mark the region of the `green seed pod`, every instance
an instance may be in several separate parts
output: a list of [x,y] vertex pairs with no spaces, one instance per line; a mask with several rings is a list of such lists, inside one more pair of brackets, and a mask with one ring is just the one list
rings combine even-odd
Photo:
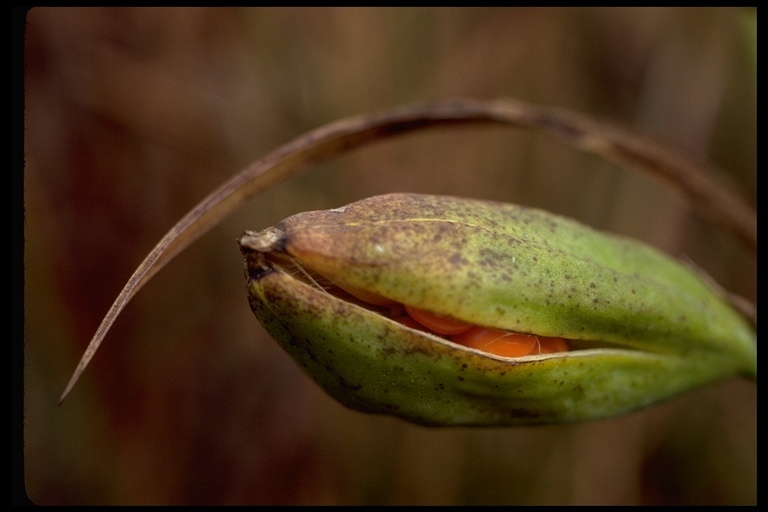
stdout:
[[[425,425],[528,425],[585,421],[608,417],[635,410],[690,389],[733,375],[756,376],[755,334],[752,326],[691,270],[644,244],[596,231],[571,220],[538,210],[507,204],[440,196],[393,194],[366,199],[338,209],[301,213],[261,232],[247,232],[238,240],[246,262],[247,289],[251,308],[264,327],[319,385],[343,404],[361,411],[390,414]],[[465,346],[392,317],[392,311],[403,305],[486,328],[546,337],[565,337],[569,350],[508,357]]]

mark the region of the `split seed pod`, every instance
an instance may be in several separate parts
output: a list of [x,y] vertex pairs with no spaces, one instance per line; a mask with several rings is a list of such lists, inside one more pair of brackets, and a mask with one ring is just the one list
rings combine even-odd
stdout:
[[[338,209],[297,214],[262,232],[247,232],[238,240],[246,263],[247,288],[251,309],[269,333],[327,393],[349,407],[366,412],[390,414],[425,425],[528,425],[588,421],[629,412],[705,384],[733,375],[756,376],[755,334],[752,326],[693,271],[644,244],[593,230],[574,221],[539,210],[495,202],[409,194],[394,194],[369,198]],[[509,358],[468,347],[393,318],[392,311],[405,306],[485,328],[567,340],[568,350]]]

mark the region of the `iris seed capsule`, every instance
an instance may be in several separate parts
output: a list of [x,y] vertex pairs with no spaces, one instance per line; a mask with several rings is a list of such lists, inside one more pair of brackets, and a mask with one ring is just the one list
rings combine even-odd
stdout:
[[[539,210],[495,202],[412,194],[391,194],[362,200],[341,208],[297,214],[262,232],[247,232],[238,240],[245,259],[247,288],[251,308],[264,327],[319,385],[343,404],[361,411],[395,415],[413,422],[430,425],[526,425],[586,421],[629,412],[705,384],[734,375],[756,376],[756,353],[753,328],[690,269],[644,244],[596,231],[571,220]],[[502,354],[461,344],[461,334],[436,332],[434,318],[452,318],[457,329],[481,329],[533,340],[539,349]],[[419,326],[397,320],[403,309]]]

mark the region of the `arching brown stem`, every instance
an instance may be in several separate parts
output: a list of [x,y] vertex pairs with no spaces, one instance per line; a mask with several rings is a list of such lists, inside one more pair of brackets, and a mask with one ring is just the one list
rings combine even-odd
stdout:
[[595,120],[581,114],[531,105],[517,100],[503,99],[494,101],[458,100],[408,106],[374,114],[343,119],[308,132],[256,162],[228,180],[199,203],[169,230],[142,262],[128,281],[105,316],[85,351],[59,402],[63,401],[89,363],[114,321],[125,306],[147,281],[176,255],[217,224],[220,220],[263,191],[323,161],[374,141],[429,128],[488,123],[503,124],[540,131],[580,150],[601,156],[607,160],[660,176],[689,198],[698,213],[737,235],[752,249],[756,248],[756,213],[754,208],[717,177],[718,173],[709,166],[653,140],[626,129]]

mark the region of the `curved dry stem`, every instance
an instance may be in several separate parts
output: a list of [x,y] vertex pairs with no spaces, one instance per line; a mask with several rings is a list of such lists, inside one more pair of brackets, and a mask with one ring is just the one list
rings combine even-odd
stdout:
[[756,246],[756,210],[720,179],[714,169],[660,143],[626,129],[594,120],[586,116],[562,110],[535,106],[517,100],[503,99],[493,101],[459,100],[409,106],[378,113],[339,120],[309,132],[273,152],[245,169],[227,181],[199,203],[168,231],[142,262],[121,291],[92,338],[59,401],[63,401],[87,366],[120,312],[148,280],[175,256],[245,202],[272,186],[297,174],[313,165],[376,140],[434,127],[487,123],[504,124],[541,131],[583,151],[597,154],[607,160],[661,176],[690,198],[697,211],[738,236],[754,250]]

